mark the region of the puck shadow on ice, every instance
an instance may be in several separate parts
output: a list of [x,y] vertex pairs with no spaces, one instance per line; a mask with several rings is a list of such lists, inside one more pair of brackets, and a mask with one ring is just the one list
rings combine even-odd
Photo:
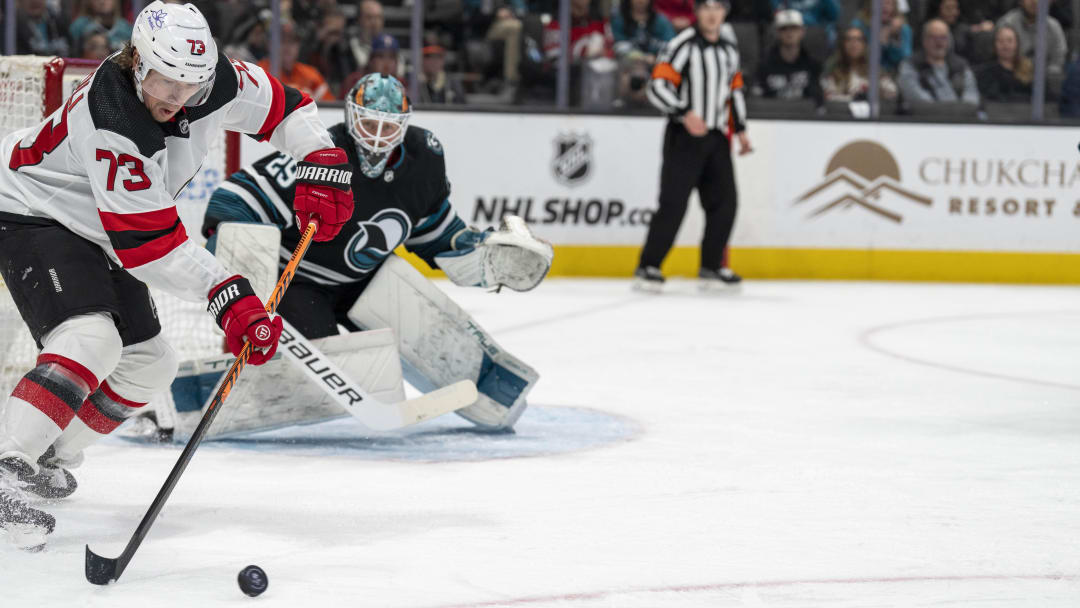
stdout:
[[426,462],[477,461],[554,455],[596,449],[633,440],[641,434],[641,427],[634,420],[612,413],[585,407],[530,405],[511,432],[491,432],[480,429],[456,415],[447,415],[390,432],[375,432],[365,428],[354,418],[346,416],[318,423],[244,434],[203,442],[201,449],[245,449],[274,452],[283,455],[333,455],[368,460]]

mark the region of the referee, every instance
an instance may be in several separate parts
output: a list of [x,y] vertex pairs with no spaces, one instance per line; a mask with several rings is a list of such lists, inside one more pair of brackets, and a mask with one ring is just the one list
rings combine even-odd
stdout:
[[685,213],[690,193],[696,186],[705,214],[705,228],[701,247],[700,284],[703,289],[738,287],[742,279],[729,269],[722,267],[723,255],[734,221],[737,197],[728,130],[734,132],[740,143],[740,154],[750,153],[752,148],[746,132],[746,114],[738,52],[734,42],[720,35],[729,7],[727,0],[695,0],[696,25],[683,31],[669,41],[659,56],[647,90],[649,101],[669,116],[664,139],[658,210],[652,218],[635,277],[635,289],[659,292],[665,279],[658,269],[671,248]]

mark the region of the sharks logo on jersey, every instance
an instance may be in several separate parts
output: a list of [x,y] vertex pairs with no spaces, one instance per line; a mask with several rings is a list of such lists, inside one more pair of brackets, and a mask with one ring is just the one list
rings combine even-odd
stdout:
[[350,240],[344,251],[344,261],[354,271],[366,273],[377,267],[395,248],[406,240],[412,231],[412,224],[408,216],[400,210],[392,208],[382,210],[366,221],[358,222],[360,229]]

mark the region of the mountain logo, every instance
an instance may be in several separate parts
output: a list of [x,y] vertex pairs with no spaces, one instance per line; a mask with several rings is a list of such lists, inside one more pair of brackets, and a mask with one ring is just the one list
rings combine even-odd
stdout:
[[813,208],[806,217],[813,218],[829,213],[857,209],[867,210],[878,217],[900,224],[903,219],[901,213],[888,207],[905,201],[930,207],[933,200],[902,187],[899,167],[893,155],[881,144],[867,140],[858,140],[847,144],[836,152],[828,163],[824,180],[797,198],[793,204]]

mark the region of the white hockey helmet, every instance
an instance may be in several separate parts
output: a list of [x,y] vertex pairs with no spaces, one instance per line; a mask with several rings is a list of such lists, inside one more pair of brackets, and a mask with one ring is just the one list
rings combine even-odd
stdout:
[[146,93],[163,100],[188,106],[196,106],[205,102],[213,86],[218,55],[216,45],[207,22],[201,12],[192,4],[176,5],[156,0],[146,6],[135,19],[131,41],[140,57],[133,69],[138,91],[141,100],[146,78],[152,68],[167,80],[152,80],[146,84],[155,90],[146,89]]

